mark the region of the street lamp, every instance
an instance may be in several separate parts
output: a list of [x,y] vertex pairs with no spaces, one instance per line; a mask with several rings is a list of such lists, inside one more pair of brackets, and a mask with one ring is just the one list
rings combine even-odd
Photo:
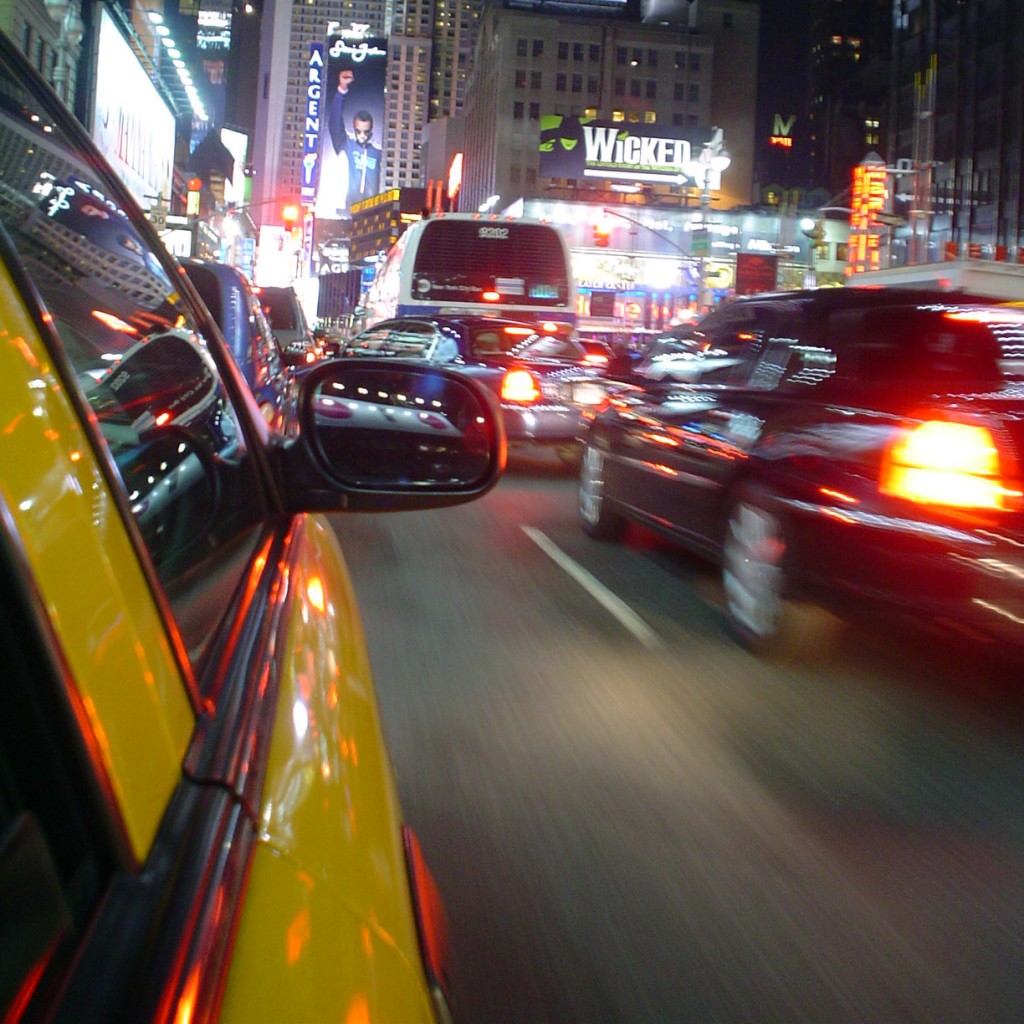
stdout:
[[53,70],[53,82],[54,90],[64,103],[68,104],[73,97],[74,82],[69,83],[71,67],[77,62],[78,50],[84,35],[84,24],[80,15],[77,0],[44,0],[45,7],[52,20],[59,25],[59,35],[55,50],[55,58]]
[[700,282],[698,298],[698,308],[701,313],[710,307],[707,284],[707,268],[710,252],[709,218],[712,189],[719,189],[721,185],[721,174],[732,162],[723,145],[723,130],[714,126],[711,139],[701,148],[700,155],[685,168],[690,177],[701,182],[700,206],[701,218],[701,228],[707,248],[701,255],[700,264]]

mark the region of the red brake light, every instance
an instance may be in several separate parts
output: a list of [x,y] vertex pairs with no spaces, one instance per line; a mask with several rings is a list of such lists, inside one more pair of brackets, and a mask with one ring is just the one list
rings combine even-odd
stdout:
[[310,350],[306,352],[305,359],[306,363],[312,363],[316,361],[317,357],[316,352]]
[[583,361],[585,365],[598,366],[605,366],[609,361],[606,355],[598,353],[587,353],[585,356]]
[[540,390],[532,374],[522,369],[508,370],[504,378],[501,390],[501,400],[523,404],[532,404],[540,398]]
[[501,301],[501,296],[500,292],[493,290],[487,290],[482,293],[481,297],[484,302],[497,302]]
[[999,450],[992,432],[984,426],[949,421],[926,421],[906,432],[899,434],[890,445],[883,461],[880,485],[882,493],[921,503],[966,509],[1004,509],[1021,496],[1020,489],[1010,489],[1002,476]]

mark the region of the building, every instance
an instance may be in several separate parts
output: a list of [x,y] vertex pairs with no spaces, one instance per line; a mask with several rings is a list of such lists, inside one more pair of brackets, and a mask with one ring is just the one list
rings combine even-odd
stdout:
[[[569,200],[590,197],[597,203],[606,200],[609,183],[551,179],[539,174],[542,117],[592,118],[691,141],[696,148],[707,142],[714,126],[722,129],[731,160],[729,173],[721,181],[721,206],[750,205],[752,195],[759,5],[748,0],[701,0],[693,4],[651,6],[638,18],[583,14],[556,4],[543,4],[543,10],[487,6],[482,18],[466,105],[462,209],[475,209],[493,195],[504,197],[500,206],[519,200],[558,195]],[[688,191],[680,185],[636,184],[638,201],[685,205]],[[616,191],[624,190],[630,182],[619,181]]]
[[1018,0],[975,0],[969,4],[950,0],[907,0],[897,5],[892,53],[892,81],[884,154],[888,164],[904,172],[893,178],[892,212],[903,221],[894,226],[890,257],[892,263],[921,263],[960,256],[1024,262],[1024,67],[1019,56],[1024,50],[1024,5]]
[[[894,0],[809,0],[809,69],[810,185],[825,190],[828,196],[840,199],[849,187],[852,170],[867,152],[878,149],[889,92],[888,63],[891,44]],[[907,6],[898,1],[896,7]]]

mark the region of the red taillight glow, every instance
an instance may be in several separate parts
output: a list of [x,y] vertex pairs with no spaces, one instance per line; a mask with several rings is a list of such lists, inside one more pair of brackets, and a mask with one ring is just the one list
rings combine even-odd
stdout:
[[481,297],[484,302],[497,302],[501,301],[501,296],[500,292],[493,290],[487,290],[482,293]]
[[313,351],[307,351],[305,357],[305,361],[308,363],[312,363],[316,361],[317,357],[316,353]]
[[598,366],[606,366],[609,360],[606,355],[594,353],[589,353],[585,355],[583,362],[585,365]]
[[523,404],[532,404],[540,398],[540,390],[533,376],[528,371],[520,369],[513,369],[506,372],[501,391],[501,400]]
[[1020,491],[1008,488],[1002,476],[999,452],[992,432],[984,426],[946,421],[928,421],[899,436],[891,445],[883,462],[880,486],[882,493],[921,503],[968,509],[1005,509],[1013,499],[1020,499]]

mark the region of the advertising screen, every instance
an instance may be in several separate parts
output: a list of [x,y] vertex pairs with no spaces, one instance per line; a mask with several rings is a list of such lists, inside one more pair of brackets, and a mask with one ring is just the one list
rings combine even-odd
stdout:
[[[314,193],[314,211],[318,220],[350,220],[352,205],[379,193],[382,187],[384,118],[384,97],[386,80],[387,40],[383,38],[350,38],[344,34],[327,37],[326,46],[319,50],[323,68],[315,143],[309,128],[312,119],[307,116],[306,162],[313,172],[308,177]],[[318,52],[318,44],[313,44],[310,67]]]
[[[708,129],[695,129],[687,135],[660,126],[598,120],[574,116],[546,115],[540,119],[539,174],[546,177],[581,179],[586,177],[699,185],[704,171],[694,163],[708,134]],[[709,188],[720,189],[720,173],[709,171]]]
[[175,137],[175,118],[106,9],[101,4],[94,107],[91,134],[100,149],[144,209],[148,209],[160,195],[168,199],[171,193]]

